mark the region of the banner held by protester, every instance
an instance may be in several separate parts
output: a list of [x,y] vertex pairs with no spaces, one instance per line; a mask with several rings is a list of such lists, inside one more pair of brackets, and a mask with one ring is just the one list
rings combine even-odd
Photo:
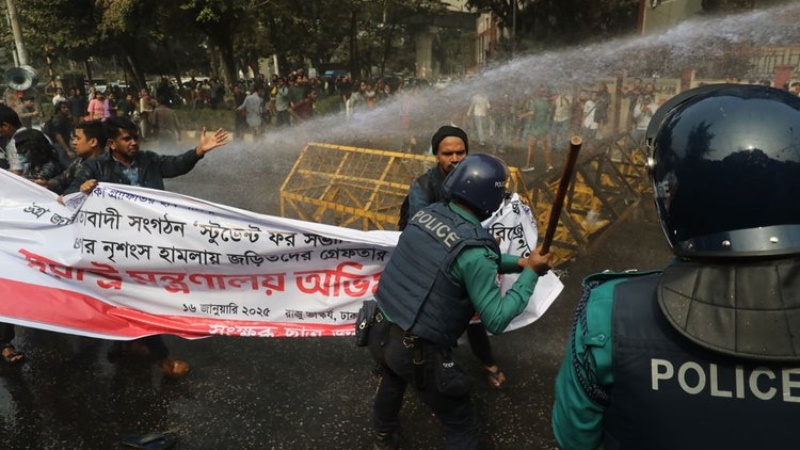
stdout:
[[[384,231],[364,231],[262,215],[177,194],[130,186],[102,184],[89,196],[78,194],[68,197],[62,206],[54,194],[9,173],[0,172],[0,265],[0,321],[59,332],[112,339],[129,339],[152,334],[173,334],[189,338],[213,335],[267,337],[336,336],[353,335],[353,323],[362,301],[371,298],[400,233]],[[558,280],[533,294],[552,301],[560,291]]]

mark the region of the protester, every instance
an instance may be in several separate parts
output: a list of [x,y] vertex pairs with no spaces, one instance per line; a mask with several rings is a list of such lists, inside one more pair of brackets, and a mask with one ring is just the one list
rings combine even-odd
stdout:
[[166,104],[156,100],[156,106],[151,115],[150,115],[152,131],[161,145],[172,146],[181,140],[181,125],[175,111]]
[[246,122],[252,132],[257,135],[260,134],[263,122],[263,107],[264,103],[263,94],[263,87],[254,85],[249,95],[245,97],[243,103],[238,106],[237,110],[245,113]]
[[243,139],[244,131],[247,125],[246,119],[247,111],[238,109],[238,106],[244,103],[246,95],[242,90],[241,86],[237,84],[233,87],[234,113],[234,139],[239,140]]
[[37,108],[34,96],[25,96],[19,108],[18,113],[23,128],[39,128],[39,121],[42,116],[41,111]]
[[78,88],[70,88],[70,96],[67,101],[69,106],[70,114],[73,121],[73,125],[77,125],[86,115],[88,106],[87,98],[79,92]]
[[[3,152],[8,159],[5,165],[11,172],[29,179],[40,184],[45,185],[48,179],[55,177],[63,170],[56,153],[50,142],[44,134],[38,130],[23,128],[18,115],[12,108],[0,104],[0,135],[8,141]],[[13,343],[16,336],[15,325],[6,323],[0,323],[0,355],[6,363],[13,364],[21,362],[25,357],[24,353],[17,351]]]
[[[226,131],[219,129],[211,135],[202,129],[200,143],[196,148],[176,156],[159,155],[150,151],[139,150],[139,135],[137,126],[127,118],[117,117],[105,121],[105,132],[109,151],[84,163],[70,185],[66,190],[65,194],[81,191],[88,194],[95,188],[98,182],[106,182],[146,187],[163,190],[165,178],[175,177],[188,173],[207,153],[220,146],[225,145],[228,135]],[[156,335],[138,339],[135,343],[143,343],[158,363],[163,373],[168,376],[177,378],[188,374],[190,367],[186,362],[170,357],[169,352],[161,336]]]
[[486,141],[485,137],[486,133],[485,128],[489,126],[488,119],[491,106],[487,96],[480,87],[478,91],[474,94],[467,112],[467,115],[473,118],[474,122],[474,128],[477,133],[480,146],[484,146]]
[[14,134],[14,139],[16,151],[22,164],[22,171],[20,175],[42,186],[46,186],[47,181],[63,172],[64,167],[59,160],[59,156],[53,144],[45,134],[39,130],[31,128],[22,128]]
[[82,122],[77,125],[72,143],[77,156],[63,173],[54,178],[49,179],[47,183],[48,189],[61,195],[72,182],[85,161],[102,155],[105,151],[105,145],[106,141],[104,127],[100,120]]
[[59,87],[57,88],[56,89],[56,93],[53,97],[52,99],[52,103],[55,107],[59,102],[66,102],[67,98],[64,96],[64,92],[63,88]]
[[5,105],[0,105],[0,135],[6,142],[3,152],[5,157],[5,161],[2,165],[16,175],[21,175],[23,171],[23,163],[16,149],[15,136],[17,132],[23,129],[21,121],[16,111],[10,107]]
[[520,119],[527,119],[523,136],[528,138],[522,141],[527,143],[527,153],[526,164],[521,170],[524,172],[529,172],[535,170],[534,161],[536,146],[540,147],[544,158],[547,172],[553,169],[551,157],[551,153],[549,135],[553,114],[553,106],[546,86],[540,86],[535,94],[528,103],[528,110],[519,116]]
[[288,87],[285,78],[279,78],[275,99],[275,104],[277,115],[276,125],[280,127],[290,125],[290,114],[289,110],[290,106],[289,93]]
[[654,96],[648,94],[639,97],[633,111],[633,116],[635,123],[635,128],[633,134],[634,140],[640,145],[642,144],[645,133],[653,116],[659,107],[655,100]]
[[88,112],[87,120],[105,120],[109,115],[107,107],[106,97],[104,93],[98,91],[94,93],[94,98],[91,99],[87,108],[87,114]]
[[313,117],[314,107],[317,97],[317,93],[314,89],[309,89],[304,98],[300,101],[292,105],[289,110],[297,124],[305,122],[309,120]]
[[72,132],[73,124],[69,114],[69,106],[65,100],[56,104],[54,108],[54,113],[41,129],[55,145],[59,153],[59,159],[64,166],[68,166],[75,157],[75,153],[69,144]]
[[151,124],[151,115],[156,105],[156,101],[150,95],[146,89],[141,89],[140,94],[138,111],[140,119],[139,123],[140,131],[140,135],[143,140],[147,140],[151,138],[153,134]]

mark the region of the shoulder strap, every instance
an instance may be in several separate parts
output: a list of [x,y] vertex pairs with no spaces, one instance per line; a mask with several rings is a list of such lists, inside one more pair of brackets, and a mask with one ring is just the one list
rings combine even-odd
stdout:
[[583,293],[578,304],[572,326],[572,333],[570,337],[570,349],[572,362],[576,377],[583,390],[590,399],[597,404],[608,407],[610,400],[610,391],[594,377],[592,368],[594,361],[591,352],[584,350],[582,358],[578,354],[575,334],[580,329],[585,340],[588,330],[586,311],[592,290],[609,281],[617,279],[638,277],[655,273],[660,271],[640,272],[634,270],[623,272],[615,272],[607,271],[588,276],[582,281]]

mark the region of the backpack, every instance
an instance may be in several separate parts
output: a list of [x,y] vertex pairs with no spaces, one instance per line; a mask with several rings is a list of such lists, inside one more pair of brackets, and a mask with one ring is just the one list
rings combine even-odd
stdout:
[[[422,189],[429,203],[433,203],[436,197],[433,184],[427,172],[415,179]],[[410,206],[408,193],[404,199],[401,205],[398,223],[398,230],[403,231],[406,227],[408,223]]]

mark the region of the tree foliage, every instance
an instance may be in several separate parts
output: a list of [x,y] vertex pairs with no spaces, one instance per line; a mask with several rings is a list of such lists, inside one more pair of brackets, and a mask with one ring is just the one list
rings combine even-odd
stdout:
[[[238,70],[258,72],[259,59],[278,54],[282,68],[325,63],[337,58],[350,64],[360,73],[368,74],[373,66],[380,71],[403,69],[392,65],[393,60],[404,66],[413,62],[407,55],[412,49],[410,17],[442,8],[439,0],[322,0],[307,2],[292,0],[28,0],[16,2],[30,55],[43,59],[43,45],[51,45],[63,66],[70,62],[90,67],[89,60],[110,59],[140,85],[145,81],[145,74],[175,74],[200,71],[197,62],[206,67],[205,73],[221,73],[229,82],[238,77]],[[48,33],[36,32],[47,29]]]
[[[258,72],[260,59],[278,54],[281,69],[339,61],[346,63],[356,76],[373,76],[414,68],[414,33],[422,26],[419,17],[427,17],[445,8],[440,0],[174,0],[15,0],[27,49],[33,63],[42,66],[45,45],[55,47],[56,63],[62,70],[89,70],[97,65],[87,61],[109,61],[139,84],[144,82],[147,74],[165,74],[177,76],[183,73],[221,74],[230,82],[249,69]],[[640,0],[468,0],[468,5],[478,11],[492,10],[507,28],[516,22],[514,47],[520,51],[592,41],[635,31]],[[703,0],[706,10],[719,12],[749,7],[753,0]]]

